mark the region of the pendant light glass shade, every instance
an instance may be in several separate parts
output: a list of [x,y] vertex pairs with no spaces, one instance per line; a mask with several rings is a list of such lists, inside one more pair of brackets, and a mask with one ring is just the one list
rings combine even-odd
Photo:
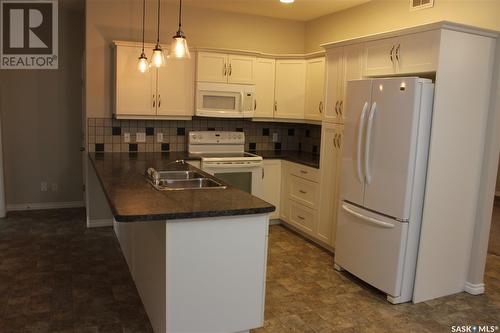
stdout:
[[143,6],[142,11],[143,9],[142,18],[142,49],[141,54],[138,61],[138,70],[142,73],[146,73],[149,69],[149,63],[144,51],[144,46],[145,20],[145,0],[143,0]]
[[186,38],[181,35],[177,35],[173,37],[173,40],[171,45],[171,49],[170,56],[179,59],[190,59],[190,54]]
[[163,51],[158,43],[153,50],[151,64],[157,68],[163,66],[165,63],[165,59]]
[[178,30],[175,36],[173,36],[173,40],[171,45],[171,49],[170,56],[174,58],[181,59],[190,59],[190,54],[186,38],[183,32],[181,27],[182,15],[182,0],[179,0],[179,19]]
[[144,73],[148,71],[150,66],[148,61],[147,58],[143,52],[139,58],[138,67],[138,68],[141,73]]

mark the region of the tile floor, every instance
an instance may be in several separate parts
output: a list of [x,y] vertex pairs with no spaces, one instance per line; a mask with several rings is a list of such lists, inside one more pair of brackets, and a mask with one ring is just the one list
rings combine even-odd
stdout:
[[[8,218],[0,221],[0,333],[35,332],[141,332],[148,333],[152,330],[128,271],[111,228],[85,229],[84,211],[79,209],[11,213]],[[252,332],[316,332],[450,332],[450,325],[471,324],[483,324],[500,325],[500,256],[488,255],[486,278],[487,294],[480,296],[473,296],[463,293],[420,304],[389,305],[382,294],[345,273],[337,273],[332,268],[334,257],[281,226],[271,226],[270,234],[265,326]]]

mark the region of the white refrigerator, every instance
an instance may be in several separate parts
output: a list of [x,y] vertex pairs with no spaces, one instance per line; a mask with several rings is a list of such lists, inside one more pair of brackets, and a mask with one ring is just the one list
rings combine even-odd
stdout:
[[431,80],[414,77],[398,77],[349,81],[347,85],[344,145],[342,155],[340,198],[337,223],[335,257],[335,269],[344,269],[371,285],[387,294],[388,301],[394,304],[411,301],[412,297],[425,186],[431,123],[434,85]]

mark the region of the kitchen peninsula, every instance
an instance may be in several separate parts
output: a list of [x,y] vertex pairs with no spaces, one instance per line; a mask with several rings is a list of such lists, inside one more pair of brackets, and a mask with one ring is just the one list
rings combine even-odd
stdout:
[[178,171],[195,171],[210,179],[215,178],[188,164],[174,162],[185,157],[185,153],[90,153],[87,174],[89,178],[87,193],[88,225],[103,225],[111,221],[133,278],[155,332],[244,332],[263,325],[268,229],[268,214],[276,208],[264,201],[230,186],[224,189],[194,189],[158,191],[149,184],[144,174],[146,169]]

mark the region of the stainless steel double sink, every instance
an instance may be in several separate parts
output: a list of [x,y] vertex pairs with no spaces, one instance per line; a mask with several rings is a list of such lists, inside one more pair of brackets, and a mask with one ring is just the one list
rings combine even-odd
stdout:
[[158,171],[150,167],[146,172],[146,176],[151,184],[158,190],[177,190],[200,189],[224,189],[227,187],[219,182],[211,178],[208,178],[199,172],[193,171]]

